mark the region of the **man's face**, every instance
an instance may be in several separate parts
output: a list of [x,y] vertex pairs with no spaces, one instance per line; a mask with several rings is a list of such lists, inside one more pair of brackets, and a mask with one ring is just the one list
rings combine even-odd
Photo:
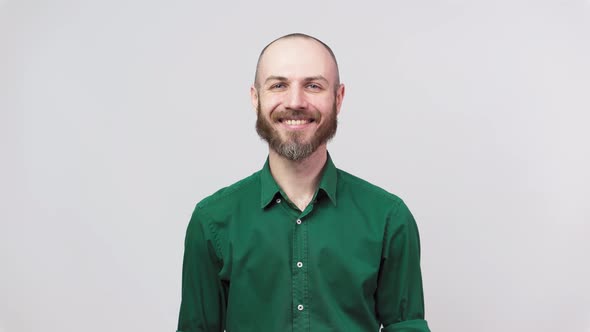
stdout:
[[260,62],[257,83],[251,90],[252,103],[257,108],[257,119],[256,128],[259,135],[269,143],[270,148],[285,158],[295,161],[305,159],[335,135],[337,127],[337,118],[344,93],[344,86],[338,84],[336,66],[330,54],[322,45],[313,40],[298,38],[290,38],[277,41],[267,49]]

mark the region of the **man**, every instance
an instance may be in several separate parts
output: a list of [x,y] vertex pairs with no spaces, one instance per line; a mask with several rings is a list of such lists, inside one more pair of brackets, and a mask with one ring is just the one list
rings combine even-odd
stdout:
[[257,132],[269,144],[269,156],[262,170],[206,198],[197,204],[187,230],[184,256],[182,294],[178,331],[186,332],[207,331],[249,332],[308,331],[378,331],[381,324],[385,332],[417,332],[429,331],[424,315],[418,231],[414,219],[403,201],[394,195],[336,168],[327,151],[326,143],[336,133],[337,119],[345,93],[344,85],[340,84],[337,62],[329,47],[314,37],[293,33],[273,41],[261,52],[251,93],[252,106],[257,110]]

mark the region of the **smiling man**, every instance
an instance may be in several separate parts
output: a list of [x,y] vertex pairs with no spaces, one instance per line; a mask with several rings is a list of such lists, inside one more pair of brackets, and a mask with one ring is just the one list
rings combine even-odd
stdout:
[[197,204],[186,232],[180,314],[177,332],[211,331],[219,332],[332,331],[378,331],[382,324],[385,332],[429,332],[425,317],[420,263],[420,247],[417,226],[408,208],[400,198],[335,167],[327,150],[327,143],[336,133],[338,117],[346,89],[340,81],[336,58],[329,47],[314,37],[302,34],[291,34],[277,39],[263,49],[259,57],[254,83],[250,90],[252,103],[257,113],[256,131],[269,145],[268,159],[261,170],[242,180],[211,195]]

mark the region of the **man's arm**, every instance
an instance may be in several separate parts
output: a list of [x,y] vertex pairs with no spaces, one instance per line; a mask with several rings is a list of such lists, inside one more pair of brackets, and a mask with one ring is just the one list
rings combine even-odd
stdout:
[[414,219],[406,205],[400,200],[399,204],[390,214],[385,234],[384,244],[376,296],[377,310],[378,317],[383,326],[382,332],[430,332],[427,323],[424,319],[424,304],[420,262],[420,244],[418,230]]
[[224,331],[225,313],[225,300],[224,289],[218,276],[221,262],[215,251],[215,242],[211,235],[207,222],[197,206],[192,216],[186,233],[182,280],[182,297],[177,332],[220,332]]

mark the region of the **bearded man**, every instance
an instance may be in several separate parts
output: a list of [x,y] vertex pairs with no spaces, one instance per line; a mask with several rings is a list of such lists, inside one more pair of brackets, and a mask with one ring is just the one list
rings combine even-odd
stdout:
[[336,58],[328,46],[316,38],[302,34],[292,34],[278,38],[265,47],[259,56],[254,83],[251,89],[251,102],[257,113],[256,131],[269,144],[269,155],[262,169],[250,176],[209,196],[197,204],[186,232],[180,312],[177,332],[206,332],[351,331],[378,331],[381,326],[383,332],[419,332],[430,331],[425,320],[418,230],[410,211],[400,198],[335,167],[327,150],[327,143],[336,133],[338,117],[346,89],[340,81]]

